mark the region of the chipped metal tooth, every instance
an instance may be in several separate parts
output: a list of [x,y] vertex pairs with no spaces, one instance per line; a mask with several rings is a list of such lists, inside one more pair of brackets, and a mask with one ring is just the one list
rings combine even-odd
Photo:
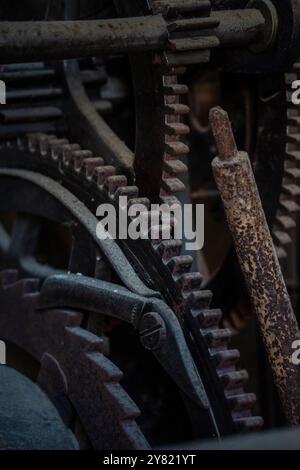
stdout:
[[108,165],[106,166],[98,166],[94,168],[93,167],[92,174],[95,170],[95,174],[97,179],[97,184],[100,188],[101,187],[104,185],[106,178],[108,178],[110,176],[114,176],[116,172],[116,171],[115,167]]

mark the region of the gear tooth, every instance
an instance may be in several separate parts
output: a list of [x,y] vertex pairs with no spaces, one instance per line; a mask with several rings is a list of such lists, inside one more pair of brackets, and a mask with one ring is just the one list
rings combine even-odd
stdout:
[[298,145],[300,142],[300,133],[288,133],[287,139],[288,143],[294,144]]
[[146,207],[149,210],[151,204],[149,199],[147,198],[134,198],[128,201],[128,205],[129,207],[133,205],[142,205]]
[[185,174],[188,172],[188,168],[184,163],[179,160],[165,160],[164,163],[165,170],[168,176],[174,177],[178,174]]
[[207,329],[202,331],[203,336],[206,340],[209,347],[214,349],[215,350],[219,349],[223,349],[227,346],[228,342],[231,337],[231,332],[228,328],[224,329],[217,328],[215,329]]
[[40,134],[39,138],[39,142],[38,142],[40,154],[43,156],[47,156],[49,148],[49,141],[57,139],[57,136],[53,135],[44,134]]
[[264,423],[263,424],[263,419],[260,417],[256,416],[254,417],[250,417],[236,418],[234,421],[237,427],[238,431],[243,432],[250,432],[259,431],[262,427]]
[[294,201],[290,199],[286,199],[282,198],[280,200],[280,209],[286,213],[291,214],[295,214],[299,212],[300,210],[300,206]]
[[173,257],[177,257],[180,255],[182,247],[182,241],[180,240],[165,240],[167,241],[163,241],[158,245],[157,250],[164,261],[168,261],[169,260]]
[[284,248],[283,248],[280,246],[275,246],[275,250],[278,258],[279,260],[280,261],[281,261],[287,258],[288,257],[287,253]]
[[182,156],[186,156],[190,151],[189,147],[187,145],[180,141],[176,141],[172,142],[169,142],[165,144],[165,151],[170,155],[174,157]]
[[106,178],[104,186],[107,191],[110,195],[114,195],[118,189],[127,185],[127,180],[126,176],[120,175],[114,175],[107,178]]
[[233,395],[227,398],[232,409],[232,411],[237,412],[248,410],[251,410],[253,406],[254,406],[256,402],[256,398],[255,394],[249,393],[241,393],[243,394]]
[[171,207],[178,206],[180,206],[181,208],[182,205],[179,200],[175,195],[162,195],[161,193],[160,198],[162,202],[162,203],[166,204]]
[[[211,291],[199,290],[200,291],[191,292],[187,298],[187,303],[190,308],[191,308],[193,312],[195,310],[208,309],[210,305],[212,299],[212,295]],[[197,312],[197,316],[198,314],[200,312]]]
[[297,184],[300,179],[300,168],[294,168],[290,167],[285,169],[285,176],[286,178],[291,180]]
[[117,383],[106,383],[104,389],[105,387],[105,392],[109,401],[111,405],[116,410],[118,415],[120,419],[137,419],[140,415],[140,410],[136,405],[130,398],[122,387]]
[[27,141],[26,137],[22,136],[18,136],[17,139],[17,149],[21,151],[25,150],[27,146]]
[[211,351],[211,356],[215,363],[218,369],[228,369],[233,367],[236,365],[240,358],[240,354],[238,350],[234,349],[233,350],[229,350]]
[[118,188],[117,189],[115,193],[115,198],[118,199],[123,196],[126,196],[128,201],[137,199],[139,194],[139,190],[137,186],[122,186]]
[[49,140],[49,149],[51,157],[54,160],[58,160],[59,157],[62,156],[62,147],[65,145],[69,145],[69,143],[68,139],[64,138],[62,139],[57,139]]
[[282,194],[284,194],[292,198],[298,198],[300,195],[300,188],[298,185],[294,184],[284,184],[282,187]]
[[286,215],[278,215],[276,218],[276,226],[277,224],[279,228],[284,231],[288,231],[291,230],[296,227],[296,223],[294,219],[290,216]]
[[291,126],[299,126],[300,124],[300,116],[296,116],[288,115],[288,124]]
[[192,310],[192,314],[197,321],[201,329],[210,329],[218,326],[221,320],[222,316],[222,311],[219,309],[209,309],[210,304],[212,297],[211,291],[198,291],[200,292],[204,292],[204,296],[198,300],[197,305],[198,308],[203,308],[202,312],[197,310]]
[[102,188],[107,178],[111,176],[114,176],[116,171],[115,167],[108,165],[106,166],[97,166],[94,170],[95,176],[97,179],[97,185]]
[[[74,168],[76,172],[81,172],[80,171],[84,165],[84,161],[89,159],[93,159],[92,152],[88,150],[74,150],[72,151],[71,160],[69,161],[64,159],[63,162],[66,166],[70,163],[68,162],[72,163],[73,167]],[[88,165],[89,165],[88,161],[86,165]],[[86,170],[86,166],[85,165],[85,168]]]
[[164,94],[167,95],[184,95],[188,93],[189,91],[189,89],[187,85],[181,84],[176,84],[168,84],[164,85]]
[[166,191],[168,193],[173,193],[184,192],[186,188],[183,182],[181,181],[177,178],[164,178],[162,182],[162,189]]
[[196,273],[188,273],[184,274],[178,279],[177,283],[183,294],[190,292],[194,290],[200,290],[203,279],[202,275],[198,272],[194,272]]
[[190,270],[191,267],[193,262],[193,258],[190,256],[179,256],[171,259],[167,264],[168,267],[171,272],[175,278],[185,273]]
[[97,177],[96,170],[96,168],[101,166],[103,163],[103,159],[99,157],[89,157],[83,159],[82,164],[85,170],[85,175],[87,179],[92,179],[94,175]]
[[292,240],[288,233],[281,231],[273,231],[273,235],[275,242],[277,242],[280,246],[284,246],[289,245],[292,243]]
[[292,161],[292,162],[297,164],[300,160],[300,151],[296,150],[287,150],[286,156],[288,160]]
[[31,133],[26,135],[28,148],[31,153],[36,153],[34,152],[40,151],[40,138],[41,136],[45,136],[47,134],[37,133]]
[[168,121],[165,125],[165,131],[168,136],[182,136],[186,135],[190,133],[190,127],[185,124],[178,122],[173,122],[175,123],[169,122]]
[[178,103],[172,104],[167,103],[165,106],[165,114],[168,115],[178,115],[178,116],[182,115],[189,114],[190,110],[190,108],[186,105]]
[[59,157],[63,157],[62,158],[64,164],[68,164],[73,158],[73,152],[76,151],[80,150],[80,145],[78,144],[68,144],[61,146],[61,148],[59,150]]
[[19,274],[17,270],[10,269],[8,270],[4,270],[0,272],[0,282],[2,287],[6,287],[13,284],[17,282],[19,277]]
[[231,371],[227,372],[219,371],[219,373],[218,374],[221,380],[226,391],[230,392],[232,390],[241,389],[249,379],[249,376],[246,370],[240,370],[238,371]]

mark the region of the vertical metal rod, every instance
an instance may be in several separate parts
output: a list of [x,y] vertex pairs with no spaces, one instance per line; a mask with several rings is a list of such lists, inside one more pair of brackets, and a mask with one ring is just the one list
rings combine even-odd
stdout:
[[250,162],[247,152],[237,152],[229,119],[227,113],[220,108],[213,108],[210,114],[210,120],[219,154],[212,164],[215,179],[221,194],[225,209],[228,222],[234,241],[239,260],[259,323],[264,342],[287,420],[291,424],[300,424],[300,367],[293,364],[292,359],[293,352],[292,345],[294,341],[300,339],[300,333],[268,227]]

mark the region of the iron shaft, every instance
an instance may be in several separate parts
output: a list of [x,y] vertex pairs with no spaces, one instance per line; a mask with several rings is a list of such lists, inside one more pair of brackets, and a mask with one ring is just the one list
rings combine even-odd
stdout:
[[228,222],[234,241],[241,268],[243,272],[249,293],[257,316],[274,377],[288,422],[292,424],[300,424],[300,368],[292,362],[293,351],[292,346],[295,340],[300,340],[300,335],[297,323],[283,277],[262,206],[259,194],[248,155],[243,152],[238,152],[231,158],[221,156],[213,161],[213,172],[223,201]]

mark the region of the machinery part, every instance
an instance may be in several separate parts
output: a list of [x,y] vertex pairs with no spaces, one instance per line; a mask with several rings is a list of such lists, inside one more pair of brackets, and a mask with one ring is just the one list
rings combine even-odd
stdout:
[[[276,31],[276,40],[273,47],[262,50],[266,45],[264,39],[258,44],[258,50],[252,51],[252,47],[247,49],[243,47],[238,47],[228,50],[216,50],[212,51],[212,63],[229,72],[254,73],[276,73],[284,71],[290,68],[297,59],[299,55],[298,51],[299,47],[300,30],[299,26],[300,16],[300,6],[298,0],[271,0],[271,2],[264,0],[258,0],[253,3],[253,7],[260,10],[266,21],[266,27],[265,31],[269,33],[269,39],[267,43],[271,40]],[[247,8],[252,6],[250,0],[233,0],[229,2],[222,0],[212,0],[212,9],[221,13],[225,10],[233,10],[237,8]],[[276,16],[278,19],[278,27],[276,27]],[[272,13],[275,7],[276,13]]]
[[[137,272],[149,287],[159,291],[180,320],[198,369],[205,382],[205,388],[210,401],[213,405],[215,418],[221,435],[232,433],[238,430],[249,430],[261,425],[261,419],[251,416],[250,409],[253,404],[253,394],[244,395],[242,387],[248,375],[242,371],[236,371],[234,367],[239,355],[237,351],[227,351],[227,342],[230,336],[229,331],[217,328],[221,314],[219,310],[209,311],[211,294],[200,290],[201,280],[199,273],[189,273],[191,258],[180,256],[180,242],[171,239],[167,244],[159,239],[153,241],[153,246],[149,243],[122,244],[122,250]],[[32,135],[29,140],[31,154],[27,150],[27,143],[22,139],[18,139],[18,150],[14,140],[8,142],[2,153],[2,165],[14,168],[33,169],[59,180],[61,184],[70,190],[94,212],[100,201],[107,200],[117,202],[119,195],[124,194],[129,196],[131,204],[140,195],[136,186],[127,186],[127,179],[109,165],[105,165],[100,157],[93,159],[90,153],[88,158],[86,151],[79,149],[75,150],[74,145],[50,135]],[[165,90],[167,115],[175,111],[175,123],[171,115],[168,119],[170,131],[174,132],[171,143],[175,142],[175,155],[178,155],[176,143],[181,126],[176,126],[176,119],[183,108],[177,107],[178,89],[173,87],[173,77]],[[178,52],[174,55],[168,54],[168,61],[190,61],[190,57]],[[164,68],[164,56],[159,60],[162,71],[168,76],[170,68]],[[97,155],[102,155],[100,139]],[[203,436],[209,432],[204,425],[202,431]],[[174,171],[174,163],[165,164]],[[178,74],[178,67],[175,74],[171,66],[172,75]],[[173,182],[169,177],[166,185]],[[193,51],[192,56],[196,59],[197,54]],[[209,54],[201,55],[206,59]],[[143,199],[147,205],[150,201]],[[153,58],[151,54],[151,68]]]
[[230,230],[233,236],[240,263],[247,285],[251,299],[257,315],[275,380],[284,408],[287,420],[291,424],[299,424],[300,418],[299,398],[300,394],[300,376],[298,367],[292,364],[292,358],[293,352],[292,345],[295,340],[300,339],[300,334],[297,323],[274,249],[248,156],[244,153],[237,151],[228,116],[226,112],[219,108],[213,108],[210,114],[211,124],[219,153],[219,157],[213,161],[213,172],[223,201]]
[[168,33],[163,18],[158,15],[146,19],[140,18],[101,20],[78,21],[16,22],[1,22],[0,29],[0,51],[4,62],[20,62],[97,56],[97,55],[129,52],[131,50],[159,50],[164,48],[168,38]]
[[14,271],[2,271],[1,276],[0,295],[2,308],[0,317],[1,337],[17,346],[34,358],[41,364],[38,381],[47,388],[47,392],[60,410],[69,427],[74,419],[74,411],[78,415],[92,445],[96,449],[147,449],[148,445],[135,421],[140,411],[119,384],[123,374],[103,354],[105,345],[103,339],[82,328],[83,314],[74,311],[58,309],[41,311],[37,310],[39,300],[38,281],[33,279],[18,279],[18,273]]
[[[226,345],[230,335],[227,330],[221,331],[217,327],[221,314],[218,310],[209,311],[211,293],[199,290],[201,279],[198,274],[191,274],[187,272],[190,266],[190,259],[179,255],[180,243],[174,240],[167,241],[153,240],[153,246],[145,240],[132,242],[129,240],[124,243],[119,241],[127,258],[148,286],[160,291],[162,296],[176,313],[181,324],[203,383],[210,402],[214,408],[214,415],[220,435],[233,433],[238,429],[246,430],[256,428],[261,424],[261,419],[250,415],[250,409],[253,404],[253,394],[243,394],[242,386],[248,375],[242,371],[235,371],[234,366],[239,356],[238,352],[227,350]],[[39,135],[30,135],[29,140],[30,152],[26,151],[26,142],[22,139],[18,140],[19,150],[12,141],[7,148],[2,150],[1,164],[16,168],[37,168],[41,172],[58,177],[65,188],[72,188],[89,209],[94,212],[100,203],[106,201],[116,204],[120,195],[127,195],[130,203],[139,202],[137,188],[127,186],[126,178],[121,175],[115,175],[110,166],[106,166],[97,158],[84,158],[85,151],[72,150],[72,144],[57,141],[53,136]],[[203,436],[208,430],[205,426],[202,430]],[[142,198],[143,203],[148,203]],[[224,395],[223,385],[226,391]]]
[[[208,18],[192,18],[189,10],[180,8],[170,9],[168,3],[153,2],[153,10],[155,14],[142,17],[104,20],[66,21],[2,22],[0,26],[0,53],[4,61],[11,62],[23,62],[96,56],[107,54],[169,50],[174,51],[185,57],[185,62],[195,62],[195,57],[202,57],[206,62],[209,55],[206,51],[220,45],[219,37],[223,46],[240,43],[248,45],[256,41],[264,30],[265,20],[259,10],[238,10],[228,14],[216,14]],[[193,14],[206,15],[210,10],[208,1],[207,6],[204,12],[199,3],[193,10]],[[276,34],[276,27],[272,27],[272,38],[269,38],[269,30],[263,35],[270,44]],[[210,31],[209,35],[203,35],[203,30]]]

